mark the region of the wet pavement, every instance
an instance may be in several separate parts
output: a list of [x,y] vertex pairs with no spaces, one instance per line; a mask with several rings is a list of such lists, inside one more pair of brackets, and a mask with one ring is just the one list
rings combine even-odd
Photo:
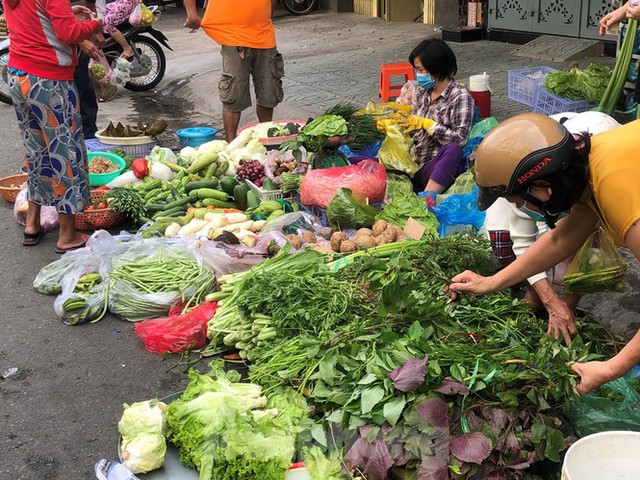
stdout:
[[[168,395],[181,389],[187,383],[182,365],[174,369],[177,357],[166,358],[148,353],[133,333],[133,325],[109,317],[96,324],[71,327],[58,322],[53,311],[53,297],[41,295],[32,290],[32,282],[41,267],[59,257],[55,253],[55,232],[49,233],[37,247],[25,248],[20,245],[22,232],[14,220],[9,204],[0,204],[0,304],[3,310],[0,319],[0,479],[21,480],[92,478],[92,464],[101,457],[116,458],[117,424],[124,403]],[[319,13],[304,17],[278,16],[276,24],[279,46],[286,61],[285,100],[276,110],[276,118],[302,118],[320,115],[327,107],[346,101],[360,104],[377,100],[379,64],[406,60],[411,49],[423,38],[439,34],[431,27],[420,24],[389,23],[352,14]],[[181,27],[184,18],[180,11],[169,11],[156,25],[168,36],[174,52],[167,52],[168,66],[166,78],[154,92],[134,93],[122,90],[114,101],[100,105],[99,125],[105,127],[109,120],[134,122],[151,120],[161,116],[170,121],[170,131],[161,138],[166,146],[177,147],[176,129],[197,125],[221,126],[221,110],[216,87],[221,68],[218,47],[201,32],[191,33]],[[493,114],[500,120],[529,109],[507,98],[507,69],[539,65],[540,61],[510,55],[515,45],[487,42],[451,45],[458,57],[458,81],[467,82],[470,75],[488,71],[493,84]],[[627,293],[588,296],[581,304],[618,331],[632,333],[638,328],[638,263],[632,259]],[[15,173],[21,168],[21,146],[12,108],[0,104],[0,177]],[[247,112],[242,123],[255,122],[255,113]],[[18,371],[4,379],[3,373],[14,366]],[[611,65],[612,59],[593,59]]]

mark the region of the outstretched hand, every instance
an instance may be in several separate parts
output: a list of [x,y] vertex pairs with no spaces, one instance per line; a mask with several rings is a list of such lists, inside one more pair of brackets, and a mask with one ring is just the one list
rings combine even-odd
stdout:
[[598,387],[615,378],[608,362],[604,361],[590,361],[592,362],[580,363],[575,363],[571,365],[571,369],[581,377],[581,381],[577,386],[578,393],[583,394],[588,394]]
[[445,291],[449,291],[455,294],[456,292],[474,294],[485,294],[494,292],[496,289],[494,283],[493,277],[484,277],[468,270],[457,275],[451,279],[451,283],[445,288]]

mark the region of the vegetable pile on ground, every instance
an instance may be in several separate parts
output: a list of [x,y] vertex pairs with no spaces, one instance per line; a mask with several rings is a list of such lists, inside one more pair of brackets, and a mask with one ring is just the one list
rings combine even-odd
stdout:
[[577,100],[585,99],[592,101],[597,101],[602,98],[612,75],[610,68],[606,66],[596,64],[592,64],[581,70],[575,61],[569,71],[558,71],[547,74],[545,78],[545,85],[548,91],[567,98]]
[[[467,268],[486,274],[493,270],[485,241],[459,236],[436,240],[382,245],[327,264],[322,255],[307,250],[295,255],[281,254],[244,273],[220,278],[222,289],[215,297],[224,301],[209,325],[210,354],[235,345],[245,359],[251,359],[250,380],[269,391],[290,385],[304,395],[327,426],[358,437],[347,444],[346,466],[361,469],[368,480],[385,479],[389,469],[402,468],[412,478],[521,478],[525,469],[543,460],[559,462],[559,453],[571,443],[571,432],[560,416],[560,408],[573,396],[576,378],[567,367],[567,362],[588,360],[612,353],[614,343],[595,325],[582,325],[580,331],[594,343],[586,343],[578,336],[569,349],[545,336],[546,322],[531,315],[525,306],[504,293],[453,301],[442,291],[451,276]],[[313,429],[315,440],[327,444],[323,426]]]

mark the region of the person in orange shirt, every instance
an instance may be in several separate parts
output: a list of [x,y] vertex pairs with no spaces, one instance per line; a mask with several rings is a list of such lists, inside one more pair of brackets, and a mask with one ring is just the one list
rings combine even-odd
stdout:
[[187,16],[185,27],[193,29],[202,28],[208,36],[221,45],[221,52],[223,63],[223,73],[219,82],[219,93],[223,108],[223,121],[227,142],[236,138],[242,111],[252,105],[249,84],[252,76],[256,97],[256,112],[260,122],[272,121],[274,108],[282,101],[284,94],[282,84],[284,73],[284,65],[282,55],[277,51],[274,27],[271,18],[272,12],[277,4],[277,0],[210,0],[202,20],[198,17],[195,0],[184,0]]

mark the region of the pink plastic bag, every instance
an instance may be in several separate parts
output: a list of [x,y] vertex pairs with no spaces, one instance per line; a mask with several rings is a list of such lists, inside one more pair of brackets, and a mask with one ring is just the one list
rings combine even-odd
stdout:
[[[25,185],[19,193],[14,204],[14,216],[19,224],[24,226],[26,222],[28,207],[27,190]],[[52,230],[58,227],[59,223],[59,219],[56,207],[52,206],[41,206],[40,220],[41,226],[46,230]]]
[[368,199],[370,203],[382,202],[385,194],[387,175],[383,166],[372,160],[365,160],[355,165],[312,170],[306,174],[302,181],[300,189],[300,200],[305,205],[326,208],[338,190],[343,187],[351,189],[355,195]]

